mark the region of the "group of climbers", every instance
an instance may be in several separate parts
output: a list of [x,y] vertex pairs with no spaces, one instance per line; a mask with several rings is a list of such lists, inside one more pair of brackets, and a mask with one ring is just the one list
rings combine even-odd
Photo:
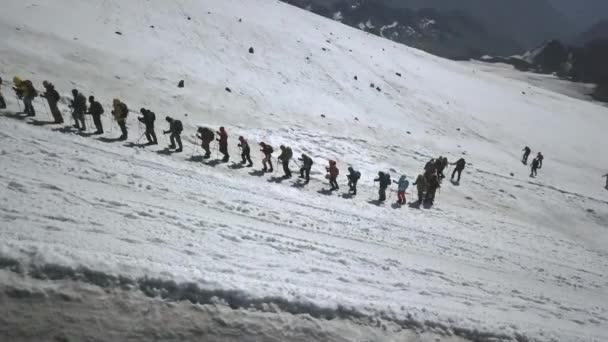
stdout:
[[[539,169],[541,169],[543,164],[544,157],[541,152],[538,152],[537,156],[533,159],[531,166],[531,170],[530,177],[536,177]],[[529,156],[531,153],[531,149],[527,146],[525,146],[523,150],[522,163],[526,166],[528,161]]]
[[[463,157],[454,163],[448,163],[447,158],[441,156],[431,160],[425,165],[423,174],[418,175],[414,183],[418,193],[418,203],[427,203],[432,205],[435,199],[437,190],[441,187],[442,180],[446,177],[444,173],[450,164],[455,166],[450,179],[455,185],[459,184],[462,172],[467,164]],[[32,101],[38,96],[46,100],[55,124],[60,124],[65,121],[59,108],[61,97],[52,82],[43,81],[44,92],[39,94],[30,80],[23,80],[18,77],[13,77],[13,89],[17,97],[24,105],[24,112],[28,117],[37,115]],[[74,123],[73,127],[81,131],[86,130],[85,115],[90,114],[96,130],[93,134],[104,134],[101,117],[104,113],[103,106],[92,96],[88,96],[88,107],[85,95],[73,88],[70,106]],[[216,139],[218,146],[218,150],[222,155],[221,162],[228,162],[230,158],[228,150],[228,134],[223,126],[216,132],[206,127],[200,127],[196,136],[201,142],[201,146],[205,152],[204,159],[211,158],[210,144]],[[388,172],[380,172],[374,181],[379,183],[378,201],[382,202],[386,200],[386,191],[392,183],[398,184],[397,197],[397,204],[406,204],[405,194],[410,183],[405,175],[400,176],[399,180],[392,182]],[[126,121],[129,111],[127,105],[119,99],[114,99],[111,112],[121,131],[121,135],[117,140],[126,140],[128,136]],[[145,136],[149,145],[158,145],[155,127],[156,114],[149,109],[141,108],[138,120],[145,125]],[[170,128],[162,133],[170,135],[170,148],[178,152],[184,151],[181,136],[183,129],[182,122],[167,116],[166,120]],[[292,178],[290,162],[293,158],[293,150],[289,147],[281,144],[278,159],[282,166],[285,178]],[[259,142],[263,156],[262,164],[264,172],[273,172],[272,155],[274,151],[271,145],[264,142]],[[326,169],[331,191],[339,189],[338,181],[339,171],[336,161],[330,160]],[[251,150],[250,145],[244,137],[240,135],[238,146],[241,150],[241,164],[252,167]],[[309,183],[313,159],[303,153],[300,158],[300,177]],[[362,175],[351,166],[348,170],[348,178],[349,194],[357,195],[357,183]],[[530,178],[537,176],[538,170],[542,168],[544,156],[539,152],[532,162]],[[527,165],[531,150],[527,145],[523,150],[522,163]],[[0,77],[0,109],[6,108],[6,102],[2,92],[2,81]],[[607,178],[606,188],[608,189],[608,173]]]

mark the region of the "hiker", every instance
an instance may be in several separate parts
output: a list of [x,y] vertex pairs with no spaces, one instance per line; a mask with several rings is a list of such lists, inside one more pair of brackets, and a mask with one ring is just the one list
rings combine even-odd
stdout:
[[537,175],[537,171],[539,167],[540,163],[540,161],[536,158],[535,158],[532,163],[531,168],[531,172],[530,177],[536,177]]
[[206,159],[210,158],[211,154],[210,148],[210,144],[214,139],[215,135],[213,131],[209,128],[205,127],[199,127],[197,132],[201,135],[197,135],[197,138],[201,139],[202,143],[201,142],[201,146],[205,152],[205,154],[202,158]]
[[289,168],[289,163],[292,157],[293,157],[293,153],[290,147],[287,147],[283,145],[280,146],[281,152],[281,153],[278,158],[282,163],[283,169],[285,174],[284,175],[285,178],[291,178],[292,176],[291,172]]
[[607,175],[602,176],[606,178],[606,182],[605,189],[607,189],[608,191],[608,174],[605,174]]
[[50,110],[54,120],[54,123],[58,124],[62,124],[64,121],[61,113],[58,107],[58,103],[60,99],[60,95],[56,90],[53,84],[45,80],[43,83],[43,87],[45,88],[45,92],[42,94],[40,96],[46,99],[48,103]]
[[[73,120],[74,118],[75,123],[73,127],[78,129],[82,131],[86,131],[86,127],[84,114],[87,110],[86,100],[83,94],[76,89],[72,90],[73,99],[71,105],[73,110],[72,114]],[[79,127],[79,120],[81,124]]]
[[452,165],[456,165],[456,166],[452,174],[451,179],[453,182],[455,174],[458,173],[458,178],[456,183],[460,183],[461,174],[464,169],[466,165],[466,162],[464,158],[462,158],[457,161],[457,162],[449,164]]
[[0,109],[5,109],[6,107],[6,103],[2,93],[2,79],[0,76]]
[[435,173],[430,176],[430,177],[427,184],[427,189],[426,196],[425,200],[427,204],[432,206],[434,203],[436,192],[439,187],[440,189],[440,183],[438,175]]
[[16,76],[13,79],[14,88],[13,88],[18,98],[23,100],[24,106],[24,113],[28,116],[36,116],[35,110],[32,103],[33,99],[38,95],[30,80],[23,80]]
[[329,185],[330,183],[331,189],[329,190],[338,190],[339,186],[337,182],[337,178],[339,174],[339,170],[337,167],[336,161],[333,160],[329,160],[329,165],[326,169],[328,173]]
[[248,143],[244,137],[243,136],[239,136],[238,141],[239,139],[239,143],[238,145],[241,149],[241,155],[242,159],[241,164],[246,164],[248,161],[247,167],[252,167],[253,165],[250,155],[250,148]]
[[536,159],[538,160],[539,164],[538,170],[539,169],[541,169],[543,164],[544,157],[540,151],[537,155]]
[[357,183],[361,176],[360,172],[356,171],[352,166],[348,168],[349,174],[347,175],[349,190],[353,195],[357,195]]
[[402,205],[406,204],[406,200],[405,193],[407,189],[409,186],[409,182],[407,179],[406,175],[402,175],[399,180],[400,181],[394,181],[395,184],[398,184],[398,190],[397,195],[398,193],[398,199],[397,203]]
[[177,142],[178,147],[174,152],[178,153],[183,151],[183,147],[181,139],[181,134],[183,130],[183,126],[181,120],[176,120],[168,116],[167,115],[166,120],[169,124],[169,130],[163,132],[163,134],[170,134],[170,143],[169,148],[172,149],[176,148],[175,142]]
[[145,125],[145,135],[148,142],[147,145],[157,145],[158,143],[154,128],[156,118],[155,113],[150,110],[141,107],[140,112],[143,116],[139,117],[138,116],[138,120]]
[[300,170],[300,178],[304,178],[308,184],[309,180],[310,182],[310,174],[311,168],[313,164],[313,160],[310,157],[303,153],[299,159],[302,163]]
[[382,172],[378,172],[378,178],[374,179],[374,182],[379,182],[379,197],[378,201],[383,203],[386,199],[386,191],[389,186],[390,186],[391,182],[390,174]]
[[94,134],[98,135],[104,133],[102,124],[101,120],[101,116],[104,112],[104,110],[102,106],[99,102],[95,100],[94,96],[90,95],[92,96],[89,96],[89,110],[85,113],[91,115],[93,119],[94,124],[96,128],[96,132]]
[[424,197],[426,190],[427,182],[425,177],[421,174],[419,174],[416,180],[416,181],[412,184],[417,186],[418,199],[418,203],[421,204],[423,203]]
[[439,177],[440,181],[445,178],[444,171],[448,166],[448,159],[445,157],[440,156],[436,165],[437,173]]
[[[263,165],[263,171],[266,172],[273,172],[272,157],[273,150],[272,146],[269,145],[263,142],[258,143],[261,147],[261,151],[264,155],[264,157],[262,161]],[[266,167],[269,166],[269,168]]]
[[223,154],[223,157],[222,162],[228,162],[229,160],[228,147],[228,136],[226,132],[224,127],[220,127],[219,131],[215,133],[220,137],[217,140],[219,144],[219,152]]
[[128,131],[126,125],[126,119],[128,115],[128,108],[126,104],[115,98],[113,101],[113,109],[111,112],[118,124],[121,130],[121,135],[118,140],[126,140],[128,137]]
[[528,146],[524,146],[526,147],[522,150],[524,153],[522,157],[522,163],[525,165],[527,165],[528,158],[531,152],[531,150]]

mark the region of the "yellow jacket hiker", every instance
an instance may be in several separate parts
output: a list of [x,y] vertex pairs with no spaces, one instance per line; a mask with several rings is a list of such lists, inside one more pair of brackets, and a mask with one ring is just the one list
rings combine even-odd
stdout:
[[126,126],[126,120],[128,113],[128,108],[126,104],[122,102],[118,99],[113,99],[113,107],[112,114],[117,122],[121,130],[122,134],[119,138],[119,140],[126,140],[128,136],[128,132]]
[[13,88],[18,98],[23,100],[25,108],[24,111],[28,116],[35,116],[35,110],[32,103],[33,99],[38,95],[30,80],[23,80],[16,76],[13,79],[14,88]]

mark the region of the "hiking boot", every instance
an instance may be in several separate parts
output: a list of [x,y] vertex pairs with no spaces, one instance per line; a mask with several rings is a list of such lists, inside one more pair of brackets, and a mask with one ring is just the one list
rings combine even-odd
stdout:
[[183,151],[182,148],[179,148],[175,150],[175,153],[179,153]]
[[177,147],[173,144],[172,144],[167,147],[170,149],[174,149]]
[[250,163],[245,167],[253,167],[253,165],[254,164]]

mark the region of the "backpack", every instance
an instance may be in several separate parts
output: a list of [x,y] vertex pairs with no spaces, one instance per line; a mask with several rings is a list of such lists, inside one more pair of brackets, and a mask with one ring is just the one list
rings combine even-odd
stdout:
[[183,130],[183,126],[181,121],[179,120],[175,120],[175,128],[177,132],[177,133],[181,133]]
[[273,147],[269,145],[266,145],[266,148],[264,149],[267,154],[272,154],[274,151]]
[[355,171],[357,172],[354,172],[353,177],[354,180],[359,180],[361,176],[361,173],[359,171]]
[[389,174],[387,173],[385,174],[384,175],[384,184],[387,186],[391,184],[391,179]]
[[285,150],[285,158],[286,156],[287,160],[289,160],[293,157],[293,153],[291,148],[289,147],[288,146]]

